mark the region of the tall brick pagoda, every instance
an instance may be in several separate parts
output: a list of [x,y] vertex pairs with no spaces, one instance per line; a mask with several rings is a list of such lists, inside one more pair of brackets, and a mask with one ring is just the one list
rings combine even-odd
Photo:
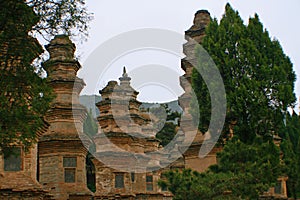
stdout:
[[50,126],[47,132],[43,134],[38,143],[39,165],[39,181],[45,189],[48,189],[55,199],[90,199],[91,194],[86,185],[86,171],[85,164],[87,151],[85,147],[90,142],[83,132],[83,123],[87,115],[86,110],[79,102],[79,94],[85,84],[82,80],[76,77],[77,72],[81,67],[78,61],[74,59],[75,46],[67,36],[57,36],[45,47],[50,54],[50,59],[43,64],[48,74],[49,84],[52,86],[55,97],[51,107],[46,116],[46,120],[49,122]]
[[[195,50],[195,45],[201,43],[205,35],[205,29],[208,25],[210,21],[210,13],[205,10],[199,10],[195,15],[192,27],[185,32],[185,37],[187,41],[183,46],[183,51],[186,56],[181,62],[181,66],[185,73],[180,79],[180,84],[185,92],[179,99],[179,103],[183,110],[185,116],[181,124],[181,128],[185,135],[185,137],[189,137],[189,135],[193,135],[191,132],[195,131],[195,127],[188,125],[193,124],[193,120],[190,111],[191,107],[192,91],[192,80],[191,80],[193,69],[194,67],[192,63],[196,63]],[[217,163],[216,156],[216,152],[221,149],[214,148],[209,154],[202,158],[199,158],[199,151],[205,139],[205,134],[198,131],[192,143],[184,153],[185,163],[185,168],[191,168],[200,172],[204,171],[211,165]]]

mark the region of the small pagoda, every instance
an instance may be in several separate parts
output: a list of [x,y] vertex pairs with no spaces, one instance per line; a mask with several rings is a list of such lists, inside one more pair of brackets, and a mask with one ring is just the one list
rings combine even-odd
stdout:
[[103,100],[96,104],[100,112],[100,116],[97,118],[99,123],[99,133],[95,136],[94,140],[96,147],[95,159],[93,161],[96,172],[96,188],[95,199],[142,199],[146,198],[157,199],[171,199],[171,194],[167,191],[162,191],[157,184],[161,174],[161,167],[160,162],[152,153],[159,151],[159,140],[155,138],[155,133],[151,119],[149,114],[140,110],[141,103],[137,99],[138,92],[133,89],[130,84],[131,79],[128,75],[124,66],[122,77],[119,78],[120,84],[116,81],[110,81],[100,92]]

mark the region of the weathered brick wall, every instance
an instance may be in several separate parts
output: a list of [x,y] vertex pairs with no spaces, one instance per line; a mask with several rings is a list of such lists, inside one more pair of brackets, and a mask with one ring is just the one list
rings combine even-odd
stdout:
[[25,200],[48,199],[47,194],[47,192],[43,190],[41,185],[36,181],[37,175],[37,144],[34,144],[32,148],[31,148],[26,152],[22,149],[20,157],[22,158],[21,165],[22,166],[20,171],[4,171],[4,160],[3,155],[0,155],[0,200],[12,199]]
[[1,191],[0,194],[0,199],[3,200],[44,200],[47,199],[43,196],[45,195],[40,195],[39,193],[31,192],[19,192],[5,191]]
[[209,167],[209,166],[213,165],[217,163],[216,155],[208,155],[203,158],[195,157],[189,157],[185,159],[185,168],[189,168],[195,170],[199,172],[203,172],[207,170]]

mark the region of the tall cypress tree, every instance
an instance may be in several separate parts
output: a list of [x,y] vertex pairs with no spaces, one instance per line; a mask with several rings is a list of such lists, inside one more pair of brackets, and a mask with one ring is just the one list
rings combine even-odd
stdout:
[[[284,53],[278,41],[271,39],[268,33],[264,28],[256,14],[254,18],[250,18],[247,27],[243,22],[238,12],[233,10],[228,3],[225,8],[225,12],[219,24],[215,18],[207,27],[206,34],[202,44],[214,61],[219,70],[224,82],[226,92],[227,104],[227,110],[226,123],[224,127],[223,133],[228,133],[229,125],[234,122],[234,132],[239,136],[242,141],[251,143],[257,134],[262,135],[268,138],[278,131],[283,122],[284,116],[289,106],[293,106],[296,100],[293,92],[294,88],[295,76],[290,60]],[[206,131],[210,120],[210,96],[202,79],[201,75],[194,69],[192,79],[193,87],[197,96],[200,107],[200,130]],[[205,66],[205,61],[199,56],[198,61],[199,65]]]

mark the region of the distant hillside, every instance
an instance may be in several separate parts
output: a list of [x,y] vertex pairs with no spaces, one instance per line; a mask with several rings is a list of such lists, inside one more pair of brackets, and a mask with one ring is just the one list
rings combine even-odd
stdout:
[[[88,110],[88,112],[91,108],[94,117],[99,116],[100,113],[98,109],[95,105],[98,102],[102,100],[101,96],[97,95],[83,95],[79,97],[79,99],[80,103],[85,106]],[[172,101],[168,103],[164,103],[162,104],[167,104],[169,108],[173,111],[176,111],[181,113],[182,111],[181,107],[178,105],[178,101]],[[146,108],[154,107],[158,107],[161,105],[158,103],[151,103],[143,102],[141,106],[141,108],[148,109]]]
[[97,95],[83,95],[79,97],[79,99],[80,103],[86,107],[89,112],[90,108],[92,111],[92,113],[94,117],[99,116],[100,113],[98,109],[95,104],[100,101],[102,100],[101,96]]
[[[169,106],[167,107],[171,109],[171,111],[176,111],[180,113],[182,112],[182,108],[178,105],[178,101],[176,100],[174,101],[173,101],[166,103],[162,103],[162,104],[166,104]],[[143,102],[141,106],[142,108],[146,109],[152,107],[159,107],[161,104],[159,103],[151,103]]]

